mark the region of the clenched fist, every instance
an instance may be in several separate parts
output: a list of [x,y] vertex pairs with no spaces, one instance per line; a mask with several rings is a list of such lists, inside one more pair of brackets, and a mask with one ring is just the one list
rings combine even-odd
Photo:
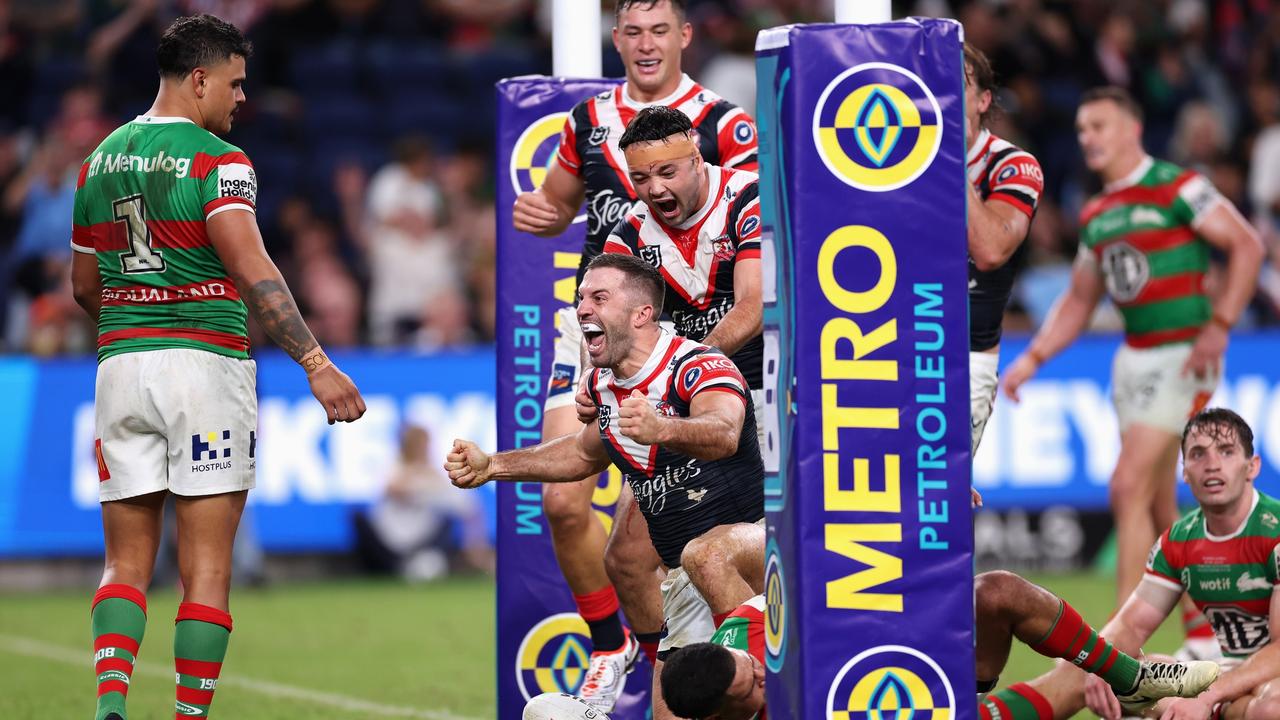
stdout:
[[658,416],[654,408],[644,393],[637,389],[632,391],[631,395],[620,403],[619,428],[622,434],[639,443],[646,445],[658,444],[664,420]]
[[478,487],[489,481],[490,473],[491,457],[485,453],[473,442],[455,439],[452,450],[447,456],[444,467],[452,483],[459,488],[469,489]]
[[558,209],[542,193],[536,191],[520,193],[513,206],[512,219],[514,228],[519,231],[539,235],[547,232],[556,226],[560,219]]

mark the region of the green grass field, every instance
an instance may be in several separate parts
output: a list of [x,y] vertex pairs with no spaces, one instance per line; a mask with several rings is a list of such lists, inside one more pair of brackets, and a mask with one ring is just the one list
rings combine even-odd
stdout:
[[[446,720],[489,720],[496,717],[494,695],[494,593],[491,581],[476,578],[413,586],[392,582],[353,581],[277,586],[262,590],[238,590],[233,597],[234,632],[213,715],[226,719],[269,720],[304,717],[344,720],[404,717]],[[92,718],[93,689],[88,636],[89,592],[0,595],[0,718]],[[171,592],[155,592],[148,597],[150,622],[130,693],[131,720],[168,720],[173,717],[172,633],[178,598]],[[1112,606],[1111,579],[1093,575],[1051,575],[1030,578],[1067,598],[1088,620],[1101,626]],[[1001,684],[1030,678],[1048,669],[1051,662],[1016,644]],[[1181,640],[1174,623],[1167,623],[1145,650],[1170,653]]]

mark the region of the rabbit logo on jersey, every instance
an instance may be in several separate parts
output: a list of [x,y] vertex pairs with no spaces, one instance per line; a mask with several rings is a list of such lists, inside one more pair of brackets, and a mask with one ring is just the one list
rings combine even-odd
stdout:
[[887,645],[868,649],[848,661],[837,674],[828,693],[825,716],[830,720],[879,720],[883,718],[906,717],[915,720],[949,720],[954,716],[956,705],[953,689],[947,677],[932,658],[913,648],[896,645]]
[[521,642],[516,654],[516,675],[519,688],[526,701],[537,695],[547,692],[575,694],[583,682],[589,663],[589,628],[578,613],[559,613],[546,618],[532,627]]
[[880,61],[858,65],[843,72],[830,82],[820,97],[814,113],[813,136],[819,155],[829,170],[846,184],[865,191],[880,192],[894,190],[910,184],[930,166],[941,144],[943,122],[940,107],[934,95],[917,75],[899,66]]

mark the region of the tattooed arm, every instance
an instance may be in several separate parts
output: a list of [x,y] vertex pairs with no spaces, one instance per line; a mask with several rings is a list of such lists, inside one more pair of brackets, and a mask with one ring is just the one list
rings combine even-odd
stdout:
[[253,212],[232,210],[216,214],[205,223],[210,240],[249,309],[273,341],[305,368],[313,394],[325,409],[330,423],[337,421],[352,421],[364,415],[365,405],[355,384],[329,360],[306,325],[283,278],[265,250]]

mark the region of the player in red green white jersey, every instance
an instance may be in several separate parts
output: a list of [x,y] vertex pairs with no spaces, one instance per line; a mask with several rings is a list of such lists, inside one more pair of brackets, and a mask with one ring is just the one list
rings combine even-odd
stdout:
[[[1252,429],[1235,413],[1221,408],[1201,411],[1187,425],[1182,443],[1184,475],[1200,507],[1185,515],[1161,536],[1151,551],[1144,578],[1108,628],[1110,637],[1118,649],[1135,652],[1175,607],[1184,590],[1211,621],[1223,653],[1223,674],[1205,693],[1193,700],[1179,700],[1157,708],[1166,720],[1221,718],[1280,718],[1280,645],[1270,642],[1280,625],[1280,501],[1259,492],[1253,484],[1260,470],[1260,458],[1254,454]],[[1104,718],[1118,718],[1120,712],[1107,690],[1086,679],[1087,705]]]
[[94,424],[107,562],[91,611],[97,693],[96,720],[126,720],[126,696],[146,624],[146,598],[160,537],[163,504],[168,493],[175,495],[179,573],[183,589],[174,638],[176,685],[175,717],[208,717],[232,626],[228,605],[232,545],[248,491],[254,484],[256,437],[255,364],[250,358],[245,322],[250,310],[271,338],[304,367],[312,391],[332,422],[358,420],[366,408],[353,382],[330,362],[304,323],[278,270],[265,252],[255,219],[256,177],[246,154],[215,136],[228,131],[244,96],[245,62],[252,49],[237,28],[208,14],[177,19],[162,36],[157,51],[161,87],[150,110],[110,134],[81,167],[74,204],[72,285],[77,301],[100,326]]
[[[1123,89],[1102,87],[1085,94],[1077,114],[1077,132],[1087,165],[1105,182],[1105,189],[1083,208],[1081,243],[1068,288],[1026,350],[1005,372],[1004,389],[1016,402],[1019,388],[1049,359],[1067,347],[1085,328],[1104,292],[1119,308],[1125,323],[1125,343],[1117,352],[1113,368],[1113,399],[1119,420],[1121,451],[1110,482],[1111,507],[1117,530],[1117,607],[1140,581],[1145,554],[1158,533],[1177,519],[1174,482],[1179,437],[1186,420],[1207,402],[1217,384],[1229,330],[1252,297],[1264,250],[1256,233],[1231,204],[1202,175],[1147,156],[1141,145],[1141,109]],[[1203,286],[1210,248],[1217,248],[1228,258],[1223,290],[1211,303]],[[1203,622],[1190,607],[1186,623]]]

